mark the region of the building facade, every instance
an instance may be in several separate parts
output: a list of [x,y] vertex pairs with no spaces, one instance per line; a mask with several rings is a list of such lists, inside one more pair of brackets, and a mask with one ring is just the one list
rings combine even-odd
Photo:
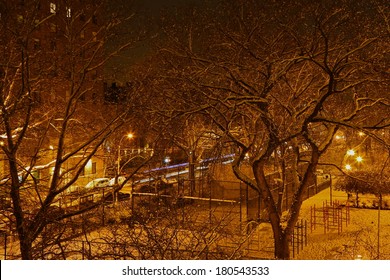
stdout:
[[62,165],[63,172],[69,174],[61,177],[65,182],[77,172],[80,166],[85,165],[76,184],[84,185],[89,181],[104,174],[104,159],[103,150],[94,151],[94,156],[83,161],[96,144],[95,140],[88,139],[103,127],[110,119],[109,109],[105,106],[102,70],[104,59],[105,23],[102,16],[103,5],[100,1],[82,0],[0,0],[0,106],[3,111],[0,127],[0,143],[2,147],[0,169],[0,181],[8,178],[8,152],[13,148],[9,146],[9,137],[17,139],[23,131],[23,140],[18,145],[18,158],[22,175],[24,171],[30,172],[31,177],[49,183],[52,170],[58,154],[58,147],[61,147],[61,156],[65,157],[69,153],[74,153],[70,159]]

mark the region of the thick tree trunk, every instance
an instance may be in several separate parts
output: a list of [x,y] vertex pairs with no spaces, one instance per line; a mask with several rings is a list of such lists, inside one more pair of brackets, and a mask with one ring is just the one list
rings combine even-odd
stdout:
[[290,252],[289,243],[290,237],[283,229],[281,225],[280,216],[277,205],[274,200],[271,193],[270,188],[266,180],[264,172],[264,162],[258,162],[253,165],[253,169],[255,177],[262,194],[262,199],[267,209],[269,216],[270,221],[272,228],[274,240],[274,255],[276,259],[290,259]]
[[28,238],[21,238],[20,241],[20,246],[21,256],[23,260],[31,260],[33,259],[32,252],[32,241]]
[[279,259],[286,260],[290,259],[290,242],[291,236],[279,228],[278,230],[274,230],[274,255],[276,259]]
[[8,157],[13,160],[9,160],[9,168],[12,181],[11,189],[10,194],[12,199],[13,205],[13,213],[15,217],[16,223],[16,228],[18,235],[19,241],[19,245],[21,256],[23,260],[28,260],[32,259],[32,243],[31,239],[28,234],[26,225],[26,221],[21,204],[20,191],[19,175],[16,163],[17,162],[15,154],[9,154]]

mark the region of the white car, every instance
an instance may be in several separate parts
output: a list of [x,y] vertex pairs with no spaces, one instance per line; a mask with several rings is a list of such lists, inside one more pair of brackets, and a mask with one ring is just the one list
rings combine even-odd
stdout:
[[[119,176],[118,179],[118,181],[117,181],[119,185],[122,185],[126,179],[127,178],[123,176]],[[111,179],[110,178],[109,185],[110,186],[114,186],[115,184],[116,179],[115,177]]]
[[80,186],[76,185],[72,185],[68,187],[64,192],[64,194],[69,194],[76,193],[80,192],[81,189]]
[[89,182],[84,188],[84,190],[88,191],[93,189],[96,188],[101,188],[108,187],[110,182],[110,179],[108,178],[98,178]]

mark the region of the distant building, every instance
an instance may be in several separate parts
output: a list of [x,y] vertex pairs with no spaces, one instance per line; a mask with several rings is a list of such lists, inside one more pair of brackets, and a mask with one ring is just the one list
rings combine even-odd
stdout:
[[[26,96],[34,102],[33,116],[38,119],[51,110],[57,114],[49,116],[54,120],[49,128],[36,164],[42,166],[52,160],[58,139],[58,129],[55,122],[56,118],[61,118],[61,114],[65,109],[70,98],[81,104],[74,113],[75,118],[81,119],[87,129],[98,129],[99,124],[104,122],[97,120],[104,118],[107,114],[103,113],[105,109],[104,91],[101,62],[104,54],[102,28],[103,23],[101,2],[90,0],[0,0],[0,85],[1,95],[8,91],[8,96],[18,92],[27,91]],[[100,176],[104,172],[103,156],[98,153],[96,157],[92,158],[80,176],[82,183]],[[72,133],[72,137],[66,139],[68,146],[76,145],[83,133],[78,127]],[[7,164],[2,153],[0,167],[0,179],[7,176]],[[37,178],[42,178],[48,176],[49,168],[37,170]],[[34,151],[26,147],[25,157],[31,157]],[[0,126],[0,138],[4,134],[3,127]]]

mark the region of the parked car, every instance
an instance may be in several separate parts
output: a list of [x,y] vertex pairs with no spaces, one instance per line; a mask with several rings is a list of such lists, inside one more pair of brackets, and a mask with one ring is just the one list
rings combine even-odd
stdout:
[[86,185],[85,184],[84,190],[88,191],[97,188],[101,188],[108,187],[110,182],[110,179],[108,178],[98,178],[91,181]]
[[65,195],[72,194],[78,194],[80,192],[81,188],[80,186],[74,184],[74,185],[69,186],[64,192]]
[[[126,178],[127,177],[121,176],[119,176],[118,179],[118,184],[121,185],[125,182]],[[110,178],[109,185],[109,186],[113,186],[115,185],[116,177],[115,177],[111,179]]]

